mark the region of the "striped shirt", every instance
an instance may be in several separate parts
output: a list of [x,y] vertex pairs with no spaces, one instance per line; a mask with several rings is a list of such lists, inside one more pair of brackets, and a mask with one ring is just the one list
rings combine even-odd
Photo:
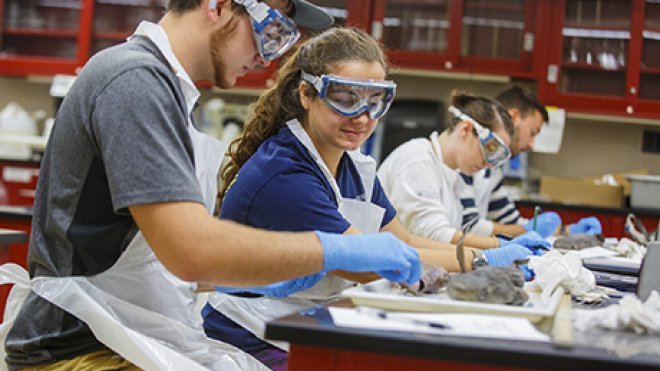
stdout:
[[466,184],[472,185],[473,194],[473,198],[466,197],[466,199],[461,198],[464,208],[463,216],[464,222],[473,217],[474,209],[476,209],[479,217],[503,224],[515,224],[519,223],[520,215],[514,204],[509,198],[506,190],[503,186],[504,177],[501,168],[494,169],[485,169],[471,176],[462,174],[463,179]]

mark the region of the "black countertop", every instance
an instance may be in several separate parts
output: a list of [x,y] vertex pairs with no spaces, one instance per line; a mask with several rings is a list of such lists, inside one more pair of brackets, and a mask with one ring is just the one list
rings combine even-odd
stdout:
[[574,369],[620,370],[625,369],[660,369],[660,337],[638,335],[630,333],[598,331],[587,333],[578,333],[574,336],[576,345],[569,349],[557,348],[549,343],[496,339],[474,338],[388,331],[381,331],[338,327],[334,325],[328,310],[323,306],[314,311],[307,311],[305,315],[297,314],[278,319],[267,324],[266,335],[268,339],[284,341],[309,346],[325,347],[411,357],[484,364],[495,366],[555,369],[561,368]]

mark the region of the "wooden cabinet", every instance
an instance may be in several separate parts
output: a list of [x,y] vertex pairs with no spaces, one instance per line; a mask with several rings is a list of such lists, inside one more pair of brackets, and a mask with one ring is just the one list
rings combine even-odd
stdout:
[[539,89],[545,96],[545,103],[561,106],[569,110],[603,114],[656,118],[660,117],[660,94],[656,87],[660,80],[660,3],[650,0],[557,0],[551,12],[551,31],[546,74],[540,81]]
[[531,0],[417,0],[413,1],[395,0],[373,0],[373,20],[371,26],[372,34],[381,39],[387,47],[391,49],[390,57],[394,64],[402,67],[505,75],[523,77],[532,77],[532,54],[535,48],[535,32],[542,29],[536,21],[536,2]]

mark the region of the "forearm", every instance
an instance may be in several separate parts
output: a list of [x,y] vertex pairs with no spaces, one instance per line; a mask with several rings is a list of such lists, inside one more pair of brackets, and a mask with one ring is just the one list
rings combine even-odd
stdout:
[[[486,249],[500,246],[499,245],[499,241],[496,237],[490,236],[480,236],[469,234],[463,240],[464,245],[479,249]],[[462,233],[458,230],[452,238],[452,243],[457,243]]]
[[370,272],[358,273],[360,272],[352,272],[340,270],[335,270],[330,273],[335,276],[348,280],[361,283],[365,283],[380,279],[382,277],[377,274]]
[[183,280],[238,287],[256,286],[316,273],[323,268],[323,249],[315,233],[279,233],[260,230],[213,218],[207,214],[203,206],[196,203],[178,202],[153,205],[143,205],[129,208],[145,237],[159,259],[167,269]]
[[411,234],[408,233],[404,241],[418,250],[423,249],[433,250],[440,251],[455,251],[455,244],[445,243],[422,237]]
[[272,232],[254,229],[226,221],[212,220],[217,226],[210,229],[209,234],[206,238],[199,237],[197,242],[203,251],[195,263],[200,269],[200,277],[194,280],[200,282],[207,282],[229,286],[256,286],[303,276],[319,272],[323,267],[323,249],[318,239],[314,233],[294,233]]
[[497,235],[498,234],[505,234],[514,237],[523,234],[527,232],[523,225],[517,224],[504,224],[493,222],[493,234]]

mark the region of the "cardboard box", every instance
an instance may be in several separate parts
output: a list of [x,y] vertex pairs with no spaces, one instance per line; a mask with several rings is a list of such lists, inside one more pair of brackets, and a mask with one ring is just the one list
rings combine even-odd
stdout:
[[[612,176],[612,177],[618,184],[623,186],[623,196],[630,196],[632,187],[631,188],[631,183],[627,177],[629,175],[648,175],[648,171],[645,169],[636,169],[622,172],[618,172],[607,174]],[[591,180],[595,181],[598,184],[602,184],[602,182],[604,175],[598,175],[596,176],[585,177],[584,179]]]
[[644,175],[629,175],[628,178],[632,185],[631,202],[631,207],[642,208],[660,208],[660,176]]
[[592,179],[576,178],[565,178],[546,176],[542,176],[540,184],[540,194],[546,196],[553,202],[561,202],[571,204],[600,206],[605,207],[622,207],[624,198],[624,187],[620,185],[615,186],[603,184],[595,184]]

